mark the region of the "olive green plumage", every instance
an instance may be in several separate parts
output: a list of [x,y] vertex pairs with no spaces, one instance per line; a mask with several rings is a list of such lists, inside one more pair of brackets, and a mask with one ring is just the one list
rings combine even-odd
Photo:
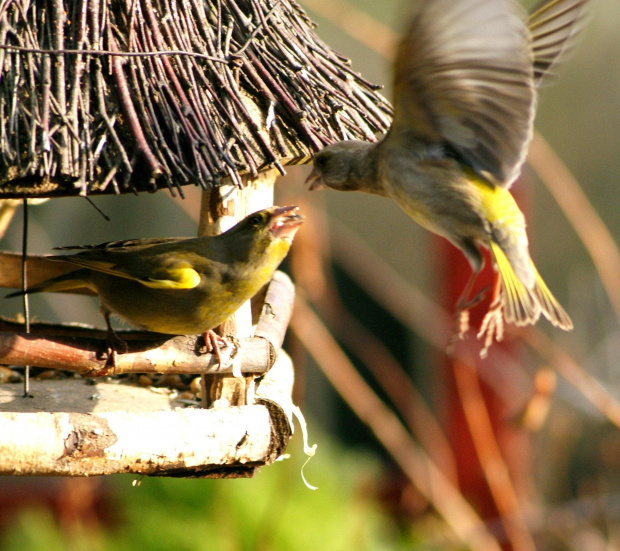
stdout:
[[[116,314],[134,326],[156,332],[171,334],[196,334],[203,333],[221,324],[267,283],[288,252],[293,238],[304,218],[296,212],[298,207],[274,207],[251,214],[232,228],[220,235],[196,238],[141,239],[107,243],[95,246],[65,248],[81,250],[77,254],[47,257],[53,260],[69,262],[82,268],[62,276],[47,280],[28,289],[27,293],[69,290],[85,286],[99,295],[103,315]],[[18,291],[7,296],[20,295]]]

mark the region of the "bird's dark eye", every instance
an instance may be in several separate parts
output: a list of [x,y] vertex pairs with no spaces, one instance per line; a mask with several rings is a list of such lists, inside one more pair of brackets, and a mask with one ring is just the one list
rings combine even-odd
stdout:
[[328,162],[327,156],[323,155],[321,156],[317,156],[314,161],[314,163],[315,167],[319,169],[323,169],[327,166],[327,162]]
[[250,224],[254,226],[258,226],[262,224],[263,218],[261,215],[253,215],[249,220]]

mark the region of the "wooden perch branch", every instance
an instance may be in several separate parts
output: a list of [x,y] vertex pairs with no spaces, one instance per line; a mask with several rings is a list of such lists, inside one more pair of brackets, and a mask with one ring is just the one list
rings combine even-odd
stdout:
[[270,283],[267,287],[265,298],[262,302],[262,310],[260,315],[253,336],[267,339],[278,350],[283,344],[286,331],[292,315],[295,289],[293,283],[287,275],[280,271],[276,271]]
[[[64,262],[51,261],[40,255],[29,255],[27,258],[27,279],[30,285],[34,285],[49,278],[56,277],[75,270],[75,266]],[[17,289],[21,288],[21,269],[22,256],[18,253],[0,252],[0,287],[16,288]],[[81,294],[88,294],[92,295],[95,293],[85,288]]]
[[[199,351],[204,349],[204,342],[200,336],[175,337],[165,340],[132,340],[128,342],[129,352],[117,355],[116,368],[104,368],[106,358],[102,354],[106,344],[97,338],[49,336],[43,338],[39,335],[20,333],[0,333],[0,363],[21,365],[75,371],[84,376],[95,377],[131,373],[167,373],[190,374],[194,373],[231,374],[236,362],[243,373],[262,373],[268,370],[275,361],[276,351],[268,340],[263,338],[254,338],[242,339],[221,350],[222,358],[222,365],[218,366],[212,353]],[[36,331],[36,325],[31,328]]]
[[36,475],[87,476],[127,473],[142,475],[213,478],[252,477],[258,467],[271,463],[281,456],[292,434],[291,427],[287,419],[293,380],[293,367],[289,357],[282,352],[273,368],[260,382],[256,394],[262,404],[214,409],[178,408],[166,395],[142,388],[119,384],[99,383],[94,387],[76,379],[68,380],[33,381],[33,398],[23,399],[19,385],[0,385],[0,475]]
[[31,324],[31,334],[20,333],[24,326],[14,322],[0,321],[0,364],[15,364],[77,371],[81,374],[92,377],[126,373],[195,373],[230,374],[235,366],[239,366],[242,373],[265,373],[273,364],[278,350],[282,344],[287,326],[291,316],[294,296],[294,287],[290,279],[283,272],[276,272],[264,295],[264,303],[258,318],[256,336],[238,340],[222,350],[222,366],[217,366],[211,353],[205,353],[202,337],[192,336],[175,337],[145,332],[119,332],[119,336],[128,343],[128,353],[118,355],[116,369],[104,369],[105,361],[101,354],[105,348],[105,332],[88,328],[60,325]]

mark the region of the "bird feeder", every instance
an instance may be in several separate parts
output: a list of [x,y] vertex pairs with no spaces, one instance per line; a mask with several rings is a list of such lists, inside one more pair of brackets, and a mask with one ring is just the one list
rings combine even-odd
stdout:
[[[249,213],[273,204],[273,181],[288,165],[305,163],[321,147],[340,139],[372,139],[389,127],[391,108],[372,85],[351,70],[348,61],[321,42],[312,30],[312,23],[294,0],[55,0],[7,1],[0,8],[0,200],[9,211],[19,200],[166,190],[183,198],[185,185],[199,186],[203,191],[199,235],[218,234]],[[17,384],[0,384],[0,474],[85,476],[125,472],[153,475],[215,477],[249,476],[281,455],[291,435],[293,366],[281,348],[292,307],[295,288],[285,275],[280,272],[233,323],[237,339],[218,367],[209,353],[200,353],[196,337],[157,338],[140,332],[123,332],[130,350],[119,356],[113,373],[100,358],[103,332],[73,326],[32,324],[27,334],[22,323],[0,321],[0,364],[27,365],[74,371],[91,379],[118,373],[189,373],[203,376],[203,399],[210,408],[181,408],[167,397],[145,389],[109,383],[87,386],[83,379],[34,381],[33,398],[23,398]],[[0,286],[20,288],[22,259],[17,253],[0,253]],[[26,257],[27,277],[31,284],[70,269],[36,256]]]

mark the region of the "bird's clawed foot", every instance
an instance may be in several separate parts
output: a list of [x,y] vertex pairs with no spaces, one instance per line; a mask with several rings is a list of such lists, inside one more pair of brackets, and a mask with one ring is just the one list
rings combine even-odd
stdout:
[[457,303],[456,308],[457,312],[456,317],[456,328],[451,342],[449,346],[451,349],[456,343],[456,341],[464,339],[465,335],[469,329],[469,311],[477,305],[484,297],[488,289],[483,287],[472,299],[462,299]]
[[504,325],[502,307],[501,301],[498,296],[491,305],[481,324],[480,329],[477,335],[478,340],[484,337],[484,343],[480,353],[480,358],[486,358],[490,347],[494,341],[500,342],[503,338],[504,330]]
[[219,369],[222,364],[222,360],[221,349],[229,347],[232,343],[225,338],[219,335],[212,330],[209,330],[203,333],[203,339],[204,337],[206,351],[213,354],[215,357],[215,362]]
[[104,317],[106,323],[107,331],[105,355],[106,361],[103,369],[91,374],[95,377],[107,374],[107,370],[110,368],[115,369],[117,365],[117,354],[120,353],[122,354],[128,351],[128,344],[120,338],[118,336],[112,327],[110,319],[110,312],[102,308],[101,313]]
[[[494,341],[502,341],[504,332],[504,324],[501,297],[494,293],[495,298],[491,304],[488,311],[484,317],[477,335],[478,340],[484,338],[483,347],[480,352],[480,358],[486,358],[490,347]],[[474,307],[483,299],[489,288],[485,288],[480,291],[470,300],[462,300],[457,304],[456,327],[451,340],[447,348],[448,354],[452,353],[458,341],[463,340],[470,327],[469,316],[470,309]]]
[[117,365],[117,356],[120,352],[122,354],[128,351],[128,344],[120,338],[110,327],[107,334],[105,354],[106,360],[104,370],[110,368],[115,369]]

